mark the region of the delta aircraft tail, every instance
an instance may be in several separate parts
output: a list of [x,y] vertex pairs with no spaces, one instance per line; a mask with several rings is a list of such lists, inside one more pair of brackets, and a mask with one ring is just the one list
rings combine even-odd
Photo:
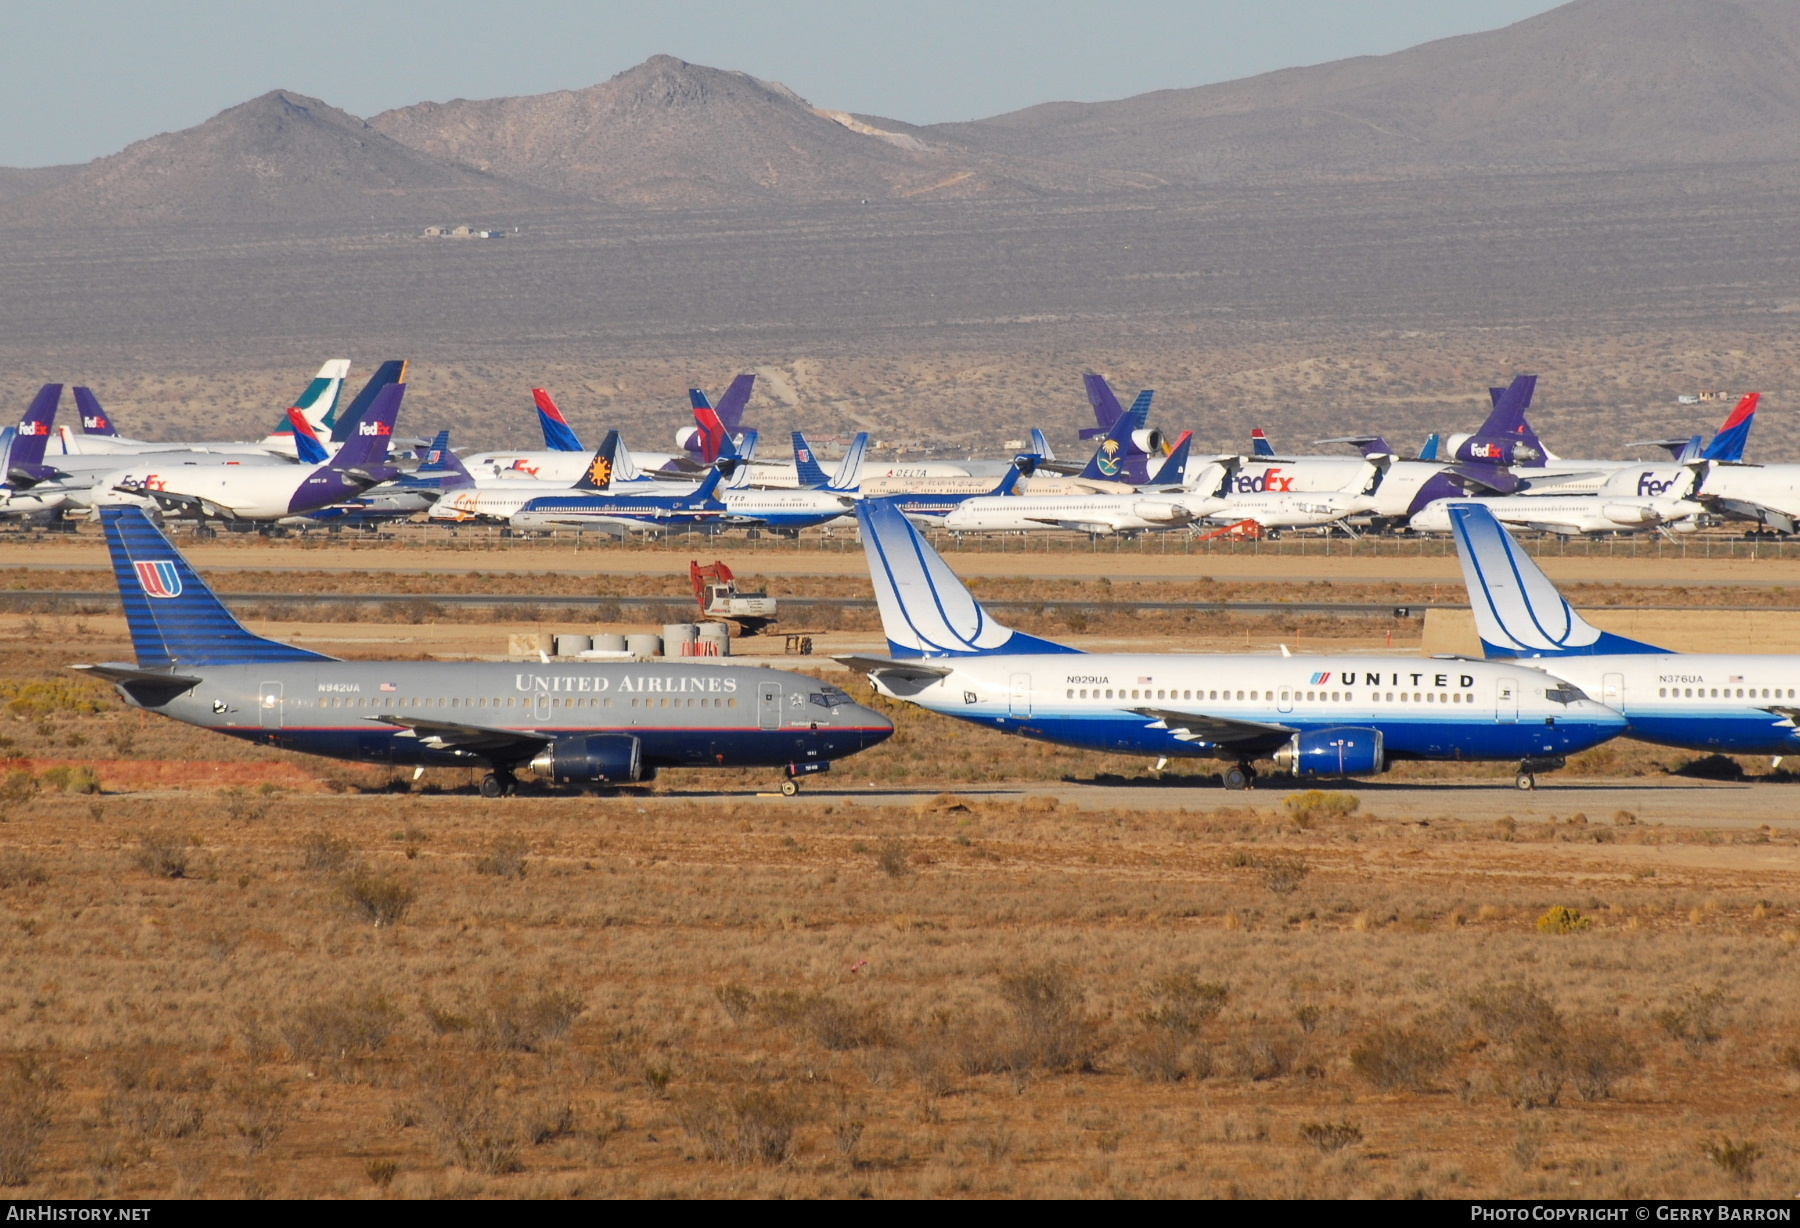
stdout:
[[1576,613],[1534,561],[1522,550],[1486,507],[1475,502],[1451,504],[1448,513],[1485,657],[1510,658],[1662,653],[1666,650],[1599,630]]
[[548,451],[569,452],[584,452],[585,448],[547,390],[542,388],[533,388],[532,392],[546,447]]
[[898,659],[974,655],[1074,653],[1078,650],[1015,631],[990,616],[890,498],[859,501],[856,511],[882,622],[892,656]]
[[1743,397],[1728,416],[1702,454],[1703,459],[1724,462],[1738,462],[1742,460],[1761,395],[1753,392]]

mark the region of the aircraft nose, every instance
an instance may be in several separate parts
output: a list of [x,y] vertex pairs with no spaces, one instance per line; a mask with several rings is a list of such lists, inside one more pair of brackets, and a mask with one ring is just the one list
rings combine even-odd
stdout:
[[862,744],[865,749],[877,745],[892,736],[895,731],[894,723],[886,716],[872,709],[858,705],[857,723],[863,731]]

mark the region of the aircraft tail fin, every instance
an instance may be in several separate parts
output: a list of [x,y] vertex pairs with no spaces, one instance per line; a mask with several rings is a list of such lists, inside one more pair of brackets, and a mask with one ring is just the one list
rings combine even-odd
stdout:
[[1076,653],[1074,649],[1016,631],[992,619],[941,557],[889,498],[859,501],[856,511],[882,624],[894,658],[1041,653]]
[[47,384],[42,386],[29,405],[18,426],[8,467],[42,466],[63,388],[62,384]]
[[288,412],[290,429],[294,439],[297,459],[303,464],[320,465],[331,458],[301,408],[293,407]]
[[727,433],[736,434],[749,399],[752,393],[756,376],[752,372],[736,376],[714,408],[714,412]]
[[798,481],[801,487],[807,489],[817,489],[825,487],[830,480],[817,461],[816,454],[801,431],[794,431],[791,436]]
[[1674,452],[1674,458],[1677,464],[1689,464],[1704,459],[1703,436],[1695,435],[1690,437],[1686,444]]
[[1017,457],[993,490],[987,492],[988,496],[1010,496],[1023,476],[1035,469],[1037,457]]
[[1150,486],[1179,486],[1185,484],[1193,432],[1189,430],[1182,433],[1175,442],[1168,456],[1157,473],[1151,480]]
[[725,467],[716,465],[709,470],[688,500],[691,503],[704,504],[716,499],[716,493],[726,476]]
[[1738,402],[1702,454],[1704,459],[1728,462],[1741,461],[1754,420],[1761,394],[1752,392]]
[[1576,613],[1536,563],[1522,550],[1487,508],[1473,502],[1452,504],[1448,511],[1484,655],[1490,658],[1529,658],[1579,655],[1652,654],[1666,650],[1597,629]]
[[612,429],[606,433],[591,459],[587,470],[573,485],[575,489],[603,492],[608,491],[615,481],[625,481],[618,471],[620,455],[629,456],[625,448],[619,431]]
[[1435,461],[1439,459],[1439,453],[1442,442],[1442,436],[1438,433],[1432,433],[1427,438],[1419,453],[1418,459],[1422,461]]
[[177,550],[140,509],[133,507],[102,507],[100,512],[138,665],[143,668],[274,663],[333,659],[323,655],[255,635],[241,625]]
[[1077,435],[1082,439],[1103,438],[1110,434],[1125,412],[1107,380],[1099,374],[1089,373],[1083,376],[1084,385],[1096,422],[1095,427],[1081,429]]
[[406,360],[387,360],[381,364],[348,406],[329,425],[331,443],[340,444],[347,442],[354,434],[358,421],[367,413],[383,390],[394,384],[404,384],[407,372]]
[[1134,430],[1146,430],[1148,425],[1148,417],[1155,393],[1153,389],[1147,389],[1139,392],[1132,405],[1126,412],[1132,418]]
[[533,388],[532,393],[547,450],[563,452],[585,452],[585,448],[548,391],[542,388]]
[[1046,462],[1055,462],[1055,454],[1047,438],[1042,430],[1038,428],[1032,428],[1030,435],[1031,452]]
[[347,437],[329,464],[336,470],[365,469],[386,464],[396,422],[406,388],[403,363],[400,378],[383,386],[366,409],[360,413],[348,432]]
[[859,488],[870,434],[866,431],[857,433],[842,459],[827,489],[839,492],[855,491]]
[[1132,420],[1122,412],[1079,476],[1087,480],[1125,482],[1130,482],[1133,463],[1141,464],[1142,453],[1134,447]]
[[1254,456],[1266,458],[1272,458],[1278,455],[1262,427],[1252,429],[1251,436]]
[[83,434],[106,437],[118,437],[118,431],[92,390],[84,386],[76,386],[73,391]]

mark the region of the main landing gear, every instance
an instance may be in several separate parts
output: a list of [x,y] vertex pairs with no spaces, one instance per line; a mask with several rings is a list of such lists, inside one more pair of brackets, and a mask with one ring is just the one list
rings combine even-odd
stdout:
[[485,798],[494,799],[513,794],[517,787],[516,778],[510,770],[497,769],[483,777],[479,785],[480,795]]
[[1226,790],[1237,791],[1253,788],[1257,776],[1251,765],[1241,763],[1226,769],[1222,775],[1223,785]]

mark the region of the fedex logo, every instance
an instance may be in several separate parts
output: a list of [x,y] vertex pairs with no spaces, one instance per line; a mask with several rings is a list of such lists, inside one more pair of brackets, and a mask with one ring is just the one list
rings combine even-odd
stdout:
[[157,475],[146,475],[141,478],[126,478],[120,485],[147,491],[166,491],[167,487],[166,480]]
[[1322,672],[1316,672],[1310,677],[1309,685],[1315,686],[1327,684],[1331,676],[1331,671],[1326,671]]
[[1494,444],[1472,443],[1468,446],[1469,456],[1473,459],[1481,459],[1497,461],[1505,459],[1503,449],[1498,445]]
[[513,461],[511,465],[506,467],[507,471],[522,472],[536,477],[539,471],[537,467],[530,464],[525,459],[521,458]]
[[1646,472],[1640,475],[1636,492],[1641,496],[1657,497],[1666,494],[1675,483],[1675,479],[1659,480],[1653,472]]
[[109,429],[110,425],[107,419],[102,416],[83,416],[82,421],[84,429],[90,432]]
[[392,427],[388,423],[380,421],[374,422],[362,422],[358,424],[358,434],[365,436],[392,436]]
[[183,590],[179,574],[173,561],[167,560],[135,561],[134,567],[143,591],[151,597],[164,599],[178,597]]
[[1282,470],[1278,467],[1272,467],[1253,477],[1241,474],[1234,479],[1233,486],[1234,493],[1247,494],[1274,493],[1290,493],[1294,477],[1281,477]]
[[42,421],[22,421],[17,428],[17,434],[24,437],[49,436],[49,424]]

